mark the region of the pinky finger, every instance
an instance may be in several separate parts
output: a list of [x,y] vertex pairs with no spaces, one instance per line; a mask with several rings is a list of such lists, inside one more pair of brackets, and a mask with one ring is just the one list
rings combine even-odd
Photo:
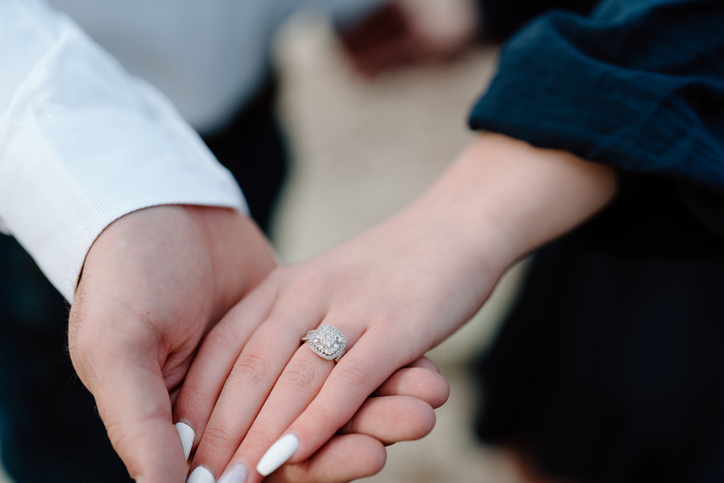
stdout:
[[298,464],[284,465],[263,481],[271,483],[341,483],[374,475],[382,469],[386,461],[386,452],[382,443],[375,438],[361,434],[349,434],[335,436],[310,458]]

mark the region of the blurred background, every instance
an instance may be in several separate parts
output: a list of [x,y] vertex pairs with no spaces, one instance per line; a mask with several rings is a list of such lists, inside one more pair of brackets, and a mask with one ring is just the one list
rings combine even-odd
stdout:
[[[494,71],[497,46],[477,43],[444,60],[395,68],[376,75],[365,75],[353,67],[329,21],[322,13],[306,12],[290,20],[276,37],[275,57],[280,81],[278,108],[289,142],[293,166],[273,223],[272,238],[284,264],[299,261],[357,234],[397,211],[421,194],[474,136],[466,127],[466,117],[473,102],[484,90]],[[452,386],[450,400],[437,411],[437,424],[431,435],[420,441],[397,444],[388,449],[388,464],[380,474],[364,481],[380,483],[471,482],[505,483],[522,481],[508,454],[476,443],[471,429],[472,407],[475,403],[472,382],[466,371],[470,359],[480,354],[491,338],[514,293],[524,267],[516,266],[506,276],[484,309],[464,328],[430,354]],[[470,13],[456,0],[406,2],[419,13],[418,20],[444,26],[466,23]],[[0,469],[0,483],[11,483]]]

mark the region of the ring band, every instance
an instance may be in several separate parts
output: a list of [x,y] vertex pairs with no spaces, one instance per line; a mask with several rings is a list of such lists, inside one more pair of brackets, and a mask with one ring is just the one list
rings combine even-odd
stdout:
[[323,325],[315,330],[310,330],[301,340],[302,342],[306,341],[311,350],[316,354],[326,360],[333,360],[337,363],[345,353],[345,349],[347,341],[346,337],[337,329],[328,325]]

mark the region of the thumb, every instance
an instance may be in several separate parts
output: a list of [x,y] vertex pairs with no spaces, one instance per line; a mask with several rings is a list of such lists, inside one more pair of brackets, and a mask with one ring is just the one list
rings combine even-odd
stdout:
[[116,357],[106,357],[93,363],[93,375],[88,385],[95,398],[99,412],[114,448],[124,462],[129,473],[137,482],[150,483],[184,483],[187,467],[179,434],[172,422],[172,412],[169,394],[157,361],[133,358],[131,351],[119,351]]
[[107,325],[102,331],[94,324],[81,324],[80,319],[108,319],[104,317],[88,317],[88,311],[81,309],[82,304],[78,298],[71,309],[69,333],[69,350],[78,376],[93,395],[112,445],[123,461],[131,477],[138,482],[149,483],[183,483],[187,469],[182,444],[178,433],[172,422],[172,409],[169,393],[161,368],[162,360],[159,336],[142,323],[126,318]]

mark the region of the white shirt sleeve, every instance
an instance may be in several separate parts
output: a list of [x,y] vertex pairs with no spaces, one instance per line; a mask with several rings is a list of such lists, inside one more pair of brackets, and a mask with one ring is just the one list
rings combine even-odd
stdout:
[[169,101],[149,85],[126,74],[119,64],[92,41],[68,18],[51,10],[42,0],[0,0],[0,228],[13,234],[32,256],[49,279],[67,300],[71,301],[84,259],[92,243],[105,227],[123,215],[145,207],[166,204],[190,204],[229,207],[246,212],[245,201],[233,177],[214,158],[197,135],[178,114]]

